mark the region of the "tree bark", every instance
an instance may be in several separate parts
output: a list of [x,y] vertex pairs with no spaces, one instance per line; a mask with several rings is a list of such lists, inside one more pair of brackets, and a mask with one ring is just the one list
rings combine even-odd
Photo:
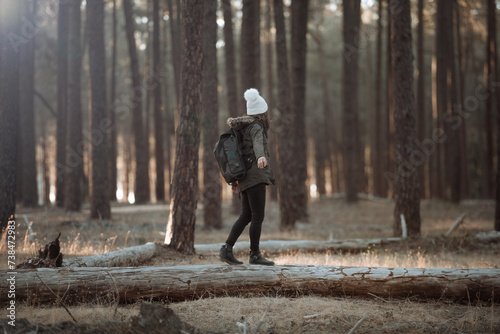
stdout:
[[383,0],[378,0],[378,12],[377,29],[376,52],[375,86],[375,124],[374,145],[375,151],[372,156],[373,176],[373,194],[377,197],[387,197],[387,184],[384,178],[384,173],[386,170],[386,160],[383,154],[384,150],[384,140],[383,136],[384,132],[382,130],[384,125],[382,113],[382,41],[383,27],[382,23],[383,13]]
[[[446,16],[446,9],[448,1],[444,0],[437,1],[436,24],[436,117],[436,123],[435,127],[441,131],[444,129],[444,114],[447,110],[448,106],[447,71],[448,62],[447,55],[447,50],[449,47],[448,37],[446,32],[447,22],[450,18]],[[444,182],[447,177],[445,171],[445,162],[444,158],[445,152],[445,144],[438,142],[435,157],[435,181],[437,182],[435,192],[435,197],[441,199],[445,198],[445,189]]]
[[[465,90],[466,74],[470,44],[467,37],[465,40],[465,50],[463,50],[461,27],[462,23],[461,14],[461,7],[458,3],[454,6],[455,10],[455,21],[457,49],[457,56],[458,64],[457,64],[459,76],[458,80],[459,82],[459,90],[458,101],[464,101],[465,95]],[[458,130],[460,158],[461,169],[460,167],[460,198],[470,198],[469,191],[468,164],[467,141],[467,127],[465,121]],[[470,26],[470,23],[466,24]]]
[[194,252],[194,231],[196,219],[196,210],[198,198],[198,153],[200,138],[201,94],[202,86],[203,54],[203,38],[202,34],[203,22],[203,3],[195,0],[183,0],[182,5],[183,53],[181,73],[181,94],[182,100],[181,104],[179,124],[176,135],[176,152],[175,165],[172,186],[171,209],[166,231],[165,243],[177,250],[188,254]]
[[[172,48],[171,46],[172,54],[172,62],[174,74],[175,102],[175,109],[177,112],[179,107],[180,101],[180,80],[181,58],[181,51],[182,47],[181,40],[182,36],[180,36],[181,32],[180,30],[181,18],[179,14],[180,12],[180,8],[176,8],[174,11],[172,0],[167,0],[167,4],[169,13],[169,17],[171,38]],[[177,1],[177,7],[179,7],[179,1]]]
[[386,37],[387,44],[386,48],[387,52],[387,60],[386,62],[387,66],[386,71],[387,76],[386,85],[386,114],[385,121],[386,119],[385,134],[385,159],[386,157],[385,167],[386,167],[384,177],[388,187],[388,196],[393,195],[394,190],[390,188],[388,177],[389,173],[393,172],[395,167],[394,146],[394,111],[393,107],[394,95],[394,82],[392,48],[391,38],[393,30],[392,23],[393,9],[391,6],[398,3],[387,0],[387,6],[386,10],[387,14],[387,26]]
[[203,89],[202,93],[203,113],[203,144],[204,148],[203,153],[203,203],[204,227],[218,229],[222,228],[221,195],[222,190],[219,169],[213,154],[213,148],[219,137],[218,122],[218,89],[217,66],[217,51],[216,47],[217,37],[217,0],[205,0],[204,2],[203,73]]
[[67,139],[66,166],[69,167],[64,184],[65,188],[65,199],[64,203],[66,211],[80,211],[82,199],[81,188],[81,184],[83,180],[83,158],[84,154],[82,144],[82,118],[81,95],[81,74],[82,48],[80,36],[81,32],[81,1],[74,1],[69,4],[70,7],[68,12],[69,18],[69,32],[70,37],[68,43],[68,89],[67,130]]
[[[272,26],[272,0],[266,0],[265,9],[265,38],[264,42],[265,44],[264,48],[265,58],[265,76],[266,100],[269,109],[268,112],[272,121],[274,114],[275,101],[274,94],[274,75],[273,57]],[[279,170],[277,155],[278,150],[276,133],[272,131],[268,132],[269,139],[269,146],[271,165],[274,166],[275,170]],[[277,187],[270,187],[269,190],[271,200],[276,201],[278,200],[278,192]],[[280,181],[278,173],[275,174],[276,182],[279,183]],[[238,196],[234,193],[234,197]]]
[[67,103],[67,90],[68,68],[68,33],[69,23],[68,16],[69,6],[68,2],[60,1],[59,6],[57,32],[58,39],[57,66],[57,129],[56,138],[57,142],[56,151],[56,206],[64,207],[64,174],[68,171],[65,165],[66,159]]
[[[155,134],[155,148],[156,170],[156,201],[165,201],[165,177],[163,137],[163,117],[162,94],[161,87],[162,83],[157,75],[154,75],[152,79],[154,82],[154,88],[153,92],[154,96],[154,118],[155,122],[154,126]],[[160,51],[160,11],[159,0],[153,0],[153,72],[156,73],[160,70],[161,66]]]
[[136,45],[134,34],[135,30],[135,25],[133,17],[133,10],[131,0],[123,0],[123,6],[125,18],[125,25],[129,51],[132,77],[132,91],[130,101],[133,109],[132,111],[133,115],[132,130],[134,135],[135,157],[136,164],[135,181],[135,204],[141,204],[146,203],[149,199],[149,155],[147,134],[144,133],[144,127],[142,107],[142,103],[146,95],[143,89],[139,67]]
[[[125,268],[74,268],[18,270],[16,276],[16,301],[35,301],[39,303],[53,302],[55,298],[53,294],[47,287],[60,296],[65,295],[65,304],[72,304],[107,299],[117,300],[121,303],[128,303],[147,298],[177,301],[187,300],[207,294],[211,296],[237,296],[278,293],[282,295],[311,294],[326,296],[361,296],[376,295],[382,298],[406,298],[414,297],[425,300],[432,299],[450,299],[457,302],[469,303],[479,301],[496,302],[500,301],[500,296],[494,293],[500,286],[500,269],[464,269],[408,268],[347,267],[319,266],[307,265],[266,267],[262,266],[193,265],[189,266]],[[0,280],[5,281],[9,279],[9,274],[3,269],[0,273]],[[7,294],[0,294],[0,303],[8,303]]]
[[[227,104],[230,117],[237,117],[240,113],[240,101],[238,98],[238,83],[236,67],[235,48],[232,17],[232,9],[230,0],[222,0],[222,4],[224,20],[224,26],[223,31],[225,44],[224,48],[225,60],[225,72],[227,96]],[[238,194],[234,193],[232,195],[232,210],[233,214],[238,214],[240,210],[241,206]]]
[[0,232],[7,226],[9,220],[14,217],[16,206],[16,185],[18,162],[18,143],[19,109],[19,57],[17,53],[19,50],[19,45],[14,41],[9,41],[6,34],[10,32],[13,34],[19,33],[19,25],[21,21],[21,12],[19,6],[19,1],[15,0],[0,2],[0,45],[4,46],[0,48]]
[[[240,47],[241,53],[240,59],[241,83],[241,89],[244,91],[250,88],[255,88],[260,91],[260,0],[243,0],[241,31]],[[241,94],[240,101],[243,102],[243,94]]]
[[[424,47],[424,22],[423,18],[424,14],[424,0],[418,0],[418,15],[417,38],[417,67],[418,71],[416,101],[416,110],[417,114],[416,118],[417,132],[417,138],[420,143],[425,139],[426,127],[425,89],[425,78],[424,74],[425,70]],[[427,160],[427,156],[418,167],[419,178],[420,182],[420,194],[421,198],[425,198],[426,194],[426,179],[425,168]]]
[[91,219],[110,219],[111,215],[108,191],[107,143],[107,134],[110,124],[106,117],[106,103],[105,55],[104,36],[104,0],[87,0],[87,9],[90,79],[91,95],[91,112],[90,123],[92,134],[91,157],[91,162],[92,166],[91,171],[92,186],[91,195]]
[[[486,117],[484,118],[485,144],[485,151],[483,151],[483,155],[484,159],[483,163],[484,175],[484,194],[486,198],[492,198],[494,193],[494,170],[493,137],[494,121],[495,117],[500,117],[494,113],[495,99],[493,82],[495,78],[497,57],[496,34],[496,0],[487,0],[487,27],[486,52],[486,62],[484,68],[484,73],[487,84],[488,96],[486,100]],[[499,104],[500,100],[496,102]]]
[[306,79],[307,29],[309,0],[292,0],[291,5],[291,66],[292,100],[292,113],[294,117],[294,130],[295,134],[291,139],[293,142],[295,154],[304,159],[296,159],[294,166],[296,177],[295,190],[297,199],[296,204],[296,211],[297,219],[302,219],[307,218],[308,214],[307,206],[308,202],[307,173],[307,146],[306,123],[305,107],[306,103]]
[[460,145],[458,133],[458,128],[463,125],[456,123],[455,119],[460,119],[457,109],[458,103],[458,89],[457,84],[455,58],[456,60],[453,22],[454,12],[453,8],[455,4],[451,1],[446,1],[445,14],[446,18],[446,22],[445,32],[448,45],[446,52],[447,78],[448,99],[447,104],[447,108],[443,111],[444,115],[443,119],[445,124],[445,129],[447,136],[447,140],[445,144],[445,161],[446,181],[445,196],[450,202],[458,203],[460,199],[460,184],[461,168]]
[[63,266],[68,267],[108,267],[131,266],[140,264],[149,261],[161,253],[162,245],[157,243],[146,243],[148,244],[124,248],[119,250],[97,255],[80,257],[65,259],[63,261]]
[[[175,107],[171,107],[176,103],[171,101],[175,101],[175,97],[172,98],[171,89],[170,81],[166,79],[162,80],[163,95],[165,99],[163,103],[164,107],[164,117],[163,121],[164,123],[163,127],[165,132],[164,141],[165,163],[166,182],[165,180],[166,190],[165,199],[168,203],[170,200],[170,185],[172,173],[172,168],[171,164],[172,156],[171,148],[172,138],[175,133],[175,128],[174,113]],[[169,35],[169,22],[165,22],[164,20],[161,20],[163,25],[163,55],[164,59],[162,68],[167,73],[167,63],[170,58],[169,55],[169,44],[172,49],[173,44]]]
[[396,204],[394,210],[394,236],[401,236],[401,216],[404,216],[408,230],[408,236],[418,236],[420,232],[420,198],[418,172],[415,165],[417,148],[415,146],[416,131],[415,124],[415,106],[413,80],[411,17],[411,9],[410,0],[401,0],[399,4],[399,12],[393,14],[393,38],[391,39],[394,63],[394,109],[395,137],[396,177],[393,181],[394,196]]
[[110,100],[110,104],[108,108],[108,116],[112,126],[109,133],[108,144],[108,157],[109,155],[108,165],[109,197],[111,201],[116,201],[117,183],[117,126],[115,118],[115,113],[116,87],[116,76],[117,54],[117,5],[116,0],[112,0],[113,7],[112,12],[112,39],[111,64]]
[[359,182],[361,174],[359,162],[360,146],[360,140],[358,114],[359,110],[358,101],[358,69],[359,47],[360,5],[360,0],[343,0],[343,7],[344,12],[343,19],[343,110],[342,129],[343,165],[346,201],[352,203],[357,201],[357,194],[360,186]]
[[[34,97],[35,51],[36,37],[34,33],[25,37],[29,39],[20,47],[20,54],[19,93],[19,110],[20,126],[19,147],[23,149],[18,152],[20,160],[21,174],[20,183],[21,191],[18,198],[18,202],[22,200],[23,205],[27,207],[34,207],[38,205],[38,201],[36,159],[35,133]],[[21,1],[23,13],[26,17],[33,17],[36,11],[36,1]]]
[[[341,168],[339,146],[337,136],[335,129],[334,110],[330,95],[331,95],[329,86],[328,75],[327,71],[321,71],[321,75],[323,103],[323,110],[324,122],[323,122],[325,141],[323,144],[325,147],[327,158],[326,162],[329,168],[331,181],[332,193],[340,192],[340,166]],[[316,33],[309,30],[309,35],[314,39],[318,46],[319,66],[322,68],[326,68],[326,59],[320,30],[318,29]]]
[[[315,182],[318,196],[320,197],[326,195],[326,167],[327,163],[328,152],[327,148],[325,144],[328,143],[326,136],[327,131],[326,126],[319,126],[316,130],[314,134],[314,139],[315,177]],[[320,120],[316,118],[315,123],[317,124],[321,124]]]
[[278,87],[278,107],[279,112],[278,119],[275,123],[276,132],[278,136],[278,143],[279,175],[282,180],[287,180],[287,182],[279,182],[278,184],[280,215],[280,231],[290,231],[295,229],[295,223],[297,218],[295,214],[295,199],[293,196],[293,188],[292,183],[295,178],[294,170],[288,167],[294,165],[294,158],[293,145],[290,139],[294,135],[292,126],[293,122],[293,116],[291,112],[290,86],[288,64],[288,57],[286,43],[286,35],[282,0],[274,0],[274,10],[276,33],[276,49],[278,80],[280,83]]
[[[496,105],[497,111],[496,115],[497,127],[497,157],[496,180],[496,192],[495,196],[496,200],[495,205],[495,210],[494,231],[500,231],[500,90],[497,86],[496,93]],[[500,82],[500,55],[495,47],[495,54],[496,82]],[[494,11],[494,7],[492,10]]]

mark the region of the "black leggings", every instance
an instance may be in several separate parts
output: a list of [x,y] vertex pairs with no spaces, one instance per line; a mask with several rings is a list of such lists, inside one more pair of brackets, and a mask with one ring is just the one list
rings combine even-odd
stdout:
[[240,215],[238,219],[234,224],[232,228],[226,243],[233,246],[247,225],[251,222],[249,233],[250,233],[250,249],[253,251],[258,251],[261,232],[262,223],[264,219],[266,196],[266,185],[263,182],[246,190],[241,193],[241,199],[242,207]]

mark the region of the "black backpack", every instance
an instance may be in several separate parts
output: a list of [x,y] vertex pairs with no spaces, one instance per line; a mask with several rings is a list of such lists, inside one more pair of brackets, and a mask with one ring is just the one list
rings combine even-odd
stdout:
[[227,183],[231,185],[236,185],[236,181],[240,180],[245,176],[248,169],[251,168],[253,160],[255,159],[255,153],[251,156],[243,156],[241,147],[242,143],[242,134],[238,131],[231,128],[221,135],[213,151],[222,175]]

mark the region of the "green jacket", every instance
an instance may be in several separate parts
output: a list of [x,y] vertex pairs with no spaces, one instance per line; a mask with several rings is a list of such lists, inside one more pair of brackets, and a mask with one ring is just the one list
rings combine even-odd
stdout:
[[[232,128],[242,133],[242,152],[243,156],[249,156],[255,153],[255,158],[247,172],[244,178],[238,181],[238,189],[240,193],[256,185],[263,183],[267,185],[275,185],[275,178],[271,168],[268,147],[267,136],[262,125],[256,122],[254,117],[250,116],[244,116],[240,117],[227,119],[227,124]],[[267,167],[260,169],[257,165],[257,160],[261,157],[265,157],[267,161]]]

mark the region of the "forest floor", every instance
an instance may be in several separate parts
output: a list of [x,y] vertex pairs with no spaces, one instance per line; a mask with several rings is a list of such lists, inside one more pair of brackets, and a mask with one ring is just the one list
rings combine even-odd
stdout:
[[[269,306],[260,328],[261,333],[346,333],[364,318],[354,333],[500,333],[500,305],[481,303],[458,304],[445,300],[431,300],[360,298],[345,296],[324,297],[305,295],[291,297],[267,296],[208,298],[168,304],[181,320],[202,330],[225,330],[232,333],[242,333],[243,322],[254,330]],[[478,232],[493,230],[494,203],[490,201],[466,201],[458,205],[435,201],[423,201],[421,205],[422,225],[422,238],[412,239],[399,243],[355,253],[330,252],[309,254],[289,253],[271,257],[278,265],[297,264],[352,266],[471,268],[500,268],[500,243],[485,243],[476,241],[474,237]],[[61,252],[67,257],[98,254],[149,242],[163,242],[169,208],[168,204],[130,205],[114,203],[112,209],[113,217],[112,221],[88,221],[89,211],[86,207],[81,213],[67,213],[57,208],[18,209],[16,256],[18,264],[34,255],[38,249],[61,233]],[[309,203],[309,222],[298,222],[295,232],[283,233],[279,231],[279,212],[277,203],[268,201],[263,229],[262,240],[278,239],[295,240],[310,239],[314,240],[392,237],[393,202],[387,201],[360,200],[358,204],[347,205],[343,200],[329,197]],[[95,303],[70,306],[71,312],[79,322],[99,327],[102,332],[115,333],[116,322],[130,322],[139,315],[140,303],[120,306],[115,310],[114,304]],[[52,305],[37,306],[24,304],[17,307],[17,319],[25,318],[34,323],[46,325],[71,320],[63,308]],[[198,211],[195,238],[195,244],[223,243],[236,217],[230,213],[230,204],[223,204],[223,227],[221,231],[208,230],[203,227],[202,207]],[[163,256],[143,265],[220,264],[216,257],[190,256],[169,251]],[[467,215],[462,225],[448,238],[443,236],[463,212]],[[30,222],[35,239],[30,243],[26,221]],[[247,264],[247,249],[235,254]],[[1,251],[0,268],[6,269],[5,252]],[[239,240],[248,240],[247,230]]]

